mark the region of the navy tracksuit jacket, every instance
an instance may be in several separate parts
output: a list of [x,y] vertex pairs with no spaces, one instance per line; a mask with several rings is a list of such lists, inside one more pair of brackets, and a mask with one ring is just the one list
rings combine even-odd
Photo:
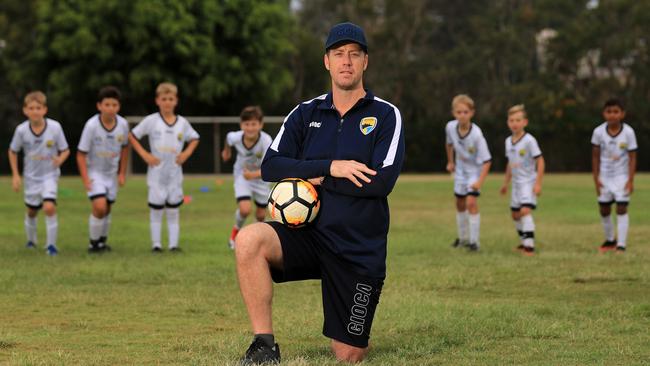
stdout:
[[[334,107],[331,93],[323,95],[299,105],[291,111],[266,154],[261,167],[263,180],[272,182],[291,177],[304,178],[325,177],[320,190],[321,204],[320,213],[313,227],[317,236],[332,252],[351,264],[359,274],[377,278],[385,278],[387,236],[389,228],[389,210],[387,197],[394,187],[402,166],[405,146],[401,116],[397,107],[372,95],[369,91],[342,117]],[[378,172],[376,176],[370,176],[371,183],[361,182],[364,186],[359,188],[346,178],[335,178],[329,175],[332,160],[355,160]]]

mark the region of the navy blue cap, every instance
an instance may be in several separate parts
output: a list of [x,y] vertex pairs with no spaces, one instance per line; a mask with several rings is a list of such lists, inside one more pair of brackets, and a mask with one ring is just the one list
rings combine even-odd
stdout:
[[325,44],[325,51],[329,50],[334,45],[348,41],[359,44],[363,50],[367,53],[367,43],[363,29],[357,25],[349,22],[345,22],[332,26]]

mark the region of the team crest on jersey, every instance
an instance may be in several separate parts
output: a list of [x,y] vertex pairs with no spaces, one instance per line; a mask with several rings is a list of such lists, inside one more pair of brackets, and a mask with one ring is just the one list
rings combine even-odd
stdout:
[[628,145],[627,143],[623,142],[622,141],[619,145],[619,148],[623,150],[627,149]]
[[522,149],[519,150],[519,155],[523,157],[524,155],[525,157],[526,151],[526,150],[522,148]]
[[52,148],[54,145],[54,141],[52,140],[47,140],[46,143],[47,148]]
[[360,127],[361,132],[365,135],[367,135],[372,132],[375,128],[377,124],[377,118],[373,117],[366,117],[361,119],[359,127]]
[[476,150],[475,146],[469,146],[467,149],[467,150],[469,154],[473,154],[477,151]]
[[178,141],[182,141],[183,139],[183,134],[181,133],[180,132],[177,136]]
[[256,158],[261,159],[263,156],[263,152],[258,152],[255,154]]
[[118,135],[117,136],[117,142],[119,143],[123,143],[125,139],[124,135],[120,135],[122,134]]

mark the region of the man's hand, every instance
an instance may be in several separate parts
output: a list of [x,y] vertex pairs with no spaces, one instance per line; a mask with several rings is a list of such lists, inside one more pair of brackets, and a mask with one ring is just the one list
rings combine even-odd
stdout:
[[221,156],[224,162],[225,162],[229,161],[232,156],[232,152],[231,152],[230,148],[224,148],[221,153]]
[[317,178],[312,178],[308,179],[308,182],[312,184],[313,186],[317,186],[321,185],[322,181],[323,181],[324,177],[315,177]]
[[364,164],[351,160],[333,160],[330,169],[330,174],[332,177],[343,178],[347,178],[358,187],[362,187],[360,180],[366,183],[370,183],[371,182],[370,178],[365,175],[375,176],[377,172],[369,168]]
[[125,185],[126,179],[126,175],[122,173],[118,174],[118,183],[120,187]]
[[474,191],[479,191],[481,186],[481,185],[480,181],[476,181],[470,185],[470,188]]
[[148,153],[143,158],[149,167],[150,166],[156,166],[160,164],[160,159],[159,159],[152,154]]
[[18,175],[13,175],[12,178],[12,187],[15,192],[19,192],[19,191],[21,184],[21,177]]
[[446,169],[449,173],[453,173],[455,169],[455,164],[453,162],[449,162],[446,166]]
[[541,184],[537,183],[536,182],[533,188],[533,191],[536,196],[540,196],[541,195],[542,189]]
[[629,196],[630,195],[632,194],[634,189],[634,185],[632,180],[628,180],[625,186],[625,190]]
[[507,193],[508,189],[508,184],[503,184],[501,188],[500,189],[500,193],[501,195],[505,195]]

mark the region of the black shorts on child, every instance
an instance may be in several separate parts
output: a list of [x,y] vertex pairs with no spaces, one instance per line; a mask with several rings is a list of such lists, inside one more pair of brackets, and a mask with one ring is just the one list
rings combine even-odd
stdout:
[[330,251],[313,230],[308,228],[292,229],[276,222],[268,222],[278,234],[281,243],[283,256],[283,270],[271,269],[273,281],[278,283],[314,279],[321,279],[324,320],[323,332],[325,336],[349,345],[363,348],[367,347],[372,323],[383,284],[383,279],[373,278],[361,275],[354,271],[354,266],[340,258]]

